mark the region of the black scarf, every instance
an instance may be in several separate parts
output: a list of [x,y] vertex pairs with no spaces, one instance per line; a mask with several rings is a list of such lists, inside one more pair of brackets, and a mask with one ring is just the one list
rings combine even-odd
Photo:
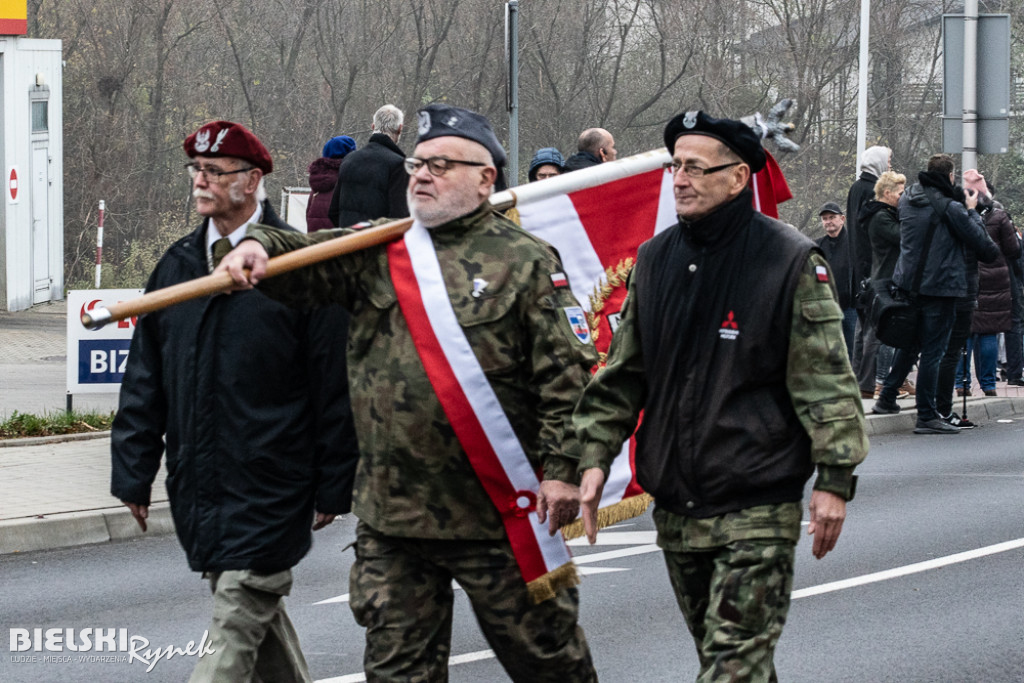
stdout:
[[922,187],[936,189],[944,196],[961,203],[965,203],[965,196],[963,190],[958,186],[954,186],[951,182],[947,174],[933,171],[923,171],[918,173],[918,179]]

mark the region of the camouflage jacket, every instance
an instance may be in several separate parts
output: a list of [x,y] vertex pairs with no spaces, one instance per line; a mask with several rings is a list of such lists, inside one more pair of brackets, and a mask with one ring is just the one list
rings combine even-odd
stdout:
[[[819,471],[814,488],[832,492],[846,499],[852,498],[855,488],[854,467],[865,458],[868,449],[862,405],[855,380],[847,358],[841,328],[841,316],[831,283],[820,277],[817,268],[824,268],[830,279],[827,263],[821,253],[813,252],[806,260],[796,285],[790,323],[785,385],[797,417],[810,439],[810,458]],[[632,433],[648,393],[648,380],[645,376],[634,288],[632,279],[620,322],[611,346],[608,365],[598,372],[589,386],[573,419],[582,448],[580,470],[598,466],[606,471],[625,439]],[[770,514],[762,521],[768,526],[775,524]]]
[[[271,297],[300,308],[338,301],[352,313],[347,350],[351,399],[361,454],[356,476],[352,511],[362,520],[383,533],[397,536],[448,539],[497,539],[505,534],[500,518],[458,442],[424,370],[399,305],[389,271],[386,246],[373,247],[264,281],[259,288]],[[578,339],[564,310],[579,306],[566,283],[551,276],[563,270],[554,249],[483,206],[476,211],[430,231],[454,311],[531,463],[548,479],[577,482],[578,446],[572,429],[571,414],[597,358],[592,344]],[[319,231],[311,235],[295,235],[259,226],[248,231],[273,255],[345,234],[345,230]]]

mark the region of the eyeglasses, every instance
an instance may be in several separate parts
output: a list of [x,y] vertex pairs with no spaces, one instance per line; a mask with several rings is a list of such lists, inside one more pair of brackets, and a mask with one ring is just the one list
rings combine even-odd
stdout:
[[194,181],[201,173],[207,182],[219,182],[223,176],[235,174],[254,170],[255,167],[249,167],[226,171],[214,168],[206,167],[202,167],[195,163],[189,163],[184,166],[189,174],[190,178]]
[[724,170],[731,167],[739,165],[746,162],[734,162],[713,167],[706,168],[693,164],[683,164],[673,161],[673,162],[665,164],[664,168],[671,171],[674,176],[681,170],[688,176],[693,178],[697,178]]
[[406,158],[404,161],[404,167],[409,175],[414,175],[425,163],[430,174],[437,177],[441,177],[451,169],[453,164],[460,164],[470,166],[488,166],[489,164],[481,162],[477,162],[453,159],[439,156],[435,156],[424,159],[413,157]]

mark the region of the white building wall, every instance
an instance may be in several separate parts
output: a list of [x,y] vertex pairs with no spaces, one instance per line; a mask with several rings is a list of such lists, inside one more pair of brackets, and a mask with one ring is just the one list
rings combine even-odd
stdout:
[[[3,240],[4,271],[0,301],[9,311],[24,310],[36,303],[64,299],[63,240],[62,41],[6,37],[0,39],[0,60],[2,64],[2,142],[4,203],[0,223]],[[47,133],[33,133],[31,111],[32,91],[40,92],[39,83],[48,87],[48,114]],[[33,182],[33,176],[40,171],[45,175],[45,201],[32,199],[38,184]],[[33,166],[33,150],[46,146],[46,169]],[[11,197],[9,180],[12,167],[17,170],[18,192],[16,200]],[[45,212],[44,233],[36,234],[33,223],[39,212]],[[36,284],[48,277],[41,290]],[[39,161],[43,155],[37,152],[34,160]]]

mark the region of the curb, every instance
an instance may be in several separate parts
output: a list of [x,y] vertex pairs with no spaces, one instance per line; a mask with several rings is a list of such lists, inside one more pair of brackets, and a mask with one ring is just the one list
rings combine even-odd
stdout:
[[[866,432],[869,437],[897,433],[912,433],[916,425],[916,413],[912,399],[903,399],[900,403],[902,409],[901,413],[893,415],[877,415],[869,413],[873,401],[865,401]],[[1002,417],[1024,415],[1024,397],[998,397],[994,398],[979,398],[968,401],[969,415],[975,423],[981,420],[995,420]],[[954,410],[962,406],[962,402],[954,402]]]
[[[175,530],[168,502],[161,502],[151,505],[147,532],[142,532],[128,510],[123,506],[34,517],[0,520],[0,555],[43,550],[49,550],[168,534]],[[902,413],[894,415],[875,415],[870,413],[871,400],[865,401],[866,431],[869,437],[898,433],[912,433],[916,422],[916,412],[913,406],[913,399],[903,399],[901,403]],[[993,420],[1010,416],[1024,416],[1024,397],[974,398],[968,402],[970,416],[976,421]],[[0,447],[12,447],[109,437],[110,431],[94,433],[4,440],[0,442]]]
[[148,531],[143,533],[128,509],[123,507],[63,513],[37,517],[0,520],[0,554],[7,554],[43,550],[48,550],[172,533],[174,527],[168,503],[155,503],[149,508]]
[[0,439],[0,448],[7,448],[69,442],[70,441],[81,441],[104,438],[108,438],[112,435],[110,430],[103,430],[94,432],[76,433],[44,436],[38,437],[26,437],[18,438]]

